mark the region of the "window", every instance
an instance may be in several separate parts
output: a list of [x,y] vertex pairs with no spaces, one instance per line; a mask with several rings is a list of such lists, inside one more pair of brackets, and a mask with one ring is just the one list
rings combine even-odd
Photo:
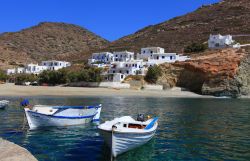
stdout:
[[146,53],[145,49],[143,52],[144,53]]
[[132,67],[134,67],[134,64],[132,64]]
[[118,55],[115,55],[115,57],[118,57]]
[[121,79],[123,79],[124,75],[121,75]]
[[114,69],[113,72],[114,73],[115,73]]
[[122,73],[121,69],[119,72]]
[[159,56],[157,56],[157,61],[159,58]]
[[135,64],[135,67],[137,67],[137,64]]
[[128,64],[124,65],[127,67],[128,67]]
[[[165,59],[165,56],[162,56],[162,59]],[[170,55],[170,57],[171,57],[171,56]]]
[[170,60],[174,59],[173,58],[173,56],[170,56]]
[[153,53],[153,51],[149,52],[152,53]]
[[127,74],[129,74],[129,71],[127,71]]
[[128,124],[123,124],[123,128],[124,126],[126,129],[127,125]]

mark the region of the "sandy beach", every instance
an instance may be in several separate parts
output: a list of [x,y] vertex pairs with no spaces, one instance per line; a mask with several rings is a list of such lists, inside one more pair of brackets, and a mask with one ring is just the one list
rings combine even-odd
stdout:
[[6,83],[8,84],[1,84],[0,87],[0,96],[132,96],[153,97],[180,97],[187,98],[212,97],[210,96],[204,96],[200,95],[187,91],[181,91],[177,89],[173,90],[165,90],[161,91],[157,90],[142,90],[124,89],[102,88],[98,88],[76,87],[62,87],[58,86],[54,87],[40,86],[21,86],[15,85],[11,83]]

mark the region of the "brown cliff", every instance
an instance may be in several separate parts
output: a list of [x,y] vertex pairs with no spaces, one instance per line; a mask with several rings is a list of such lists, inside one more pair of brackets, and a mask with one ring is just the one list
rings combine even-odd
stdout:
[[249,93],[250,89],[250,80],[249,82],[250,74],[250,57],[244,50],[228,49],[223,49],[225,50],[210,51],[194,56],[193,56],[192,60],[184,62],[177,62],[173,64],[165,64],[161,65],[164,72],[163,76],[157,82],[167,87],[179,86],[201,94],[208,95],[225,96],[229,96],[236,97],[242,94],[245,95]]

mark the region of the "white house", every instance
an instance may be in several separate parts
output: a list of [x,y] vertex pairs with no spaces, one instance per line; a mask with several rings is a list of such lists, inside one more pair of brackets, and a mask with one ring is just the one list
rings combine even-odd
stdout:
[[50,61],[42,61],[41,66],[46,66],[47,68],[47,70],[57,70],[62,69],[62,68],[71,66],[71,63],[64,61],[60,61],[52,60]]
[[49,69],[45,66],[41,66],[37,64],[29,64],[25,66],[25,70],[24,73],[31,74],[39,74],[43,71]]
[[167,63],[173,63],[177,61],[185,61],[191,58],[189,58],[189,57],[176,54],[177,53],[165,53],[165,52],[164,48],[156,47],[150,47],[146,48],[142,48],[141,50],[141,53],[137,54],[137,59],[143,59],[146,63],[147,66],[158,65],[158,64]]
[[7,75],[16,74],[16,69],[14,68],[10,69],[6,69],[8,70],[6,71]]
[[7,69],[6,73],[8,74],[6,75],[17,74],[25,73],[25,68],[19,67],[17,68]]
[[217,35],[210,35],[208,42],[208,47],[211,49],[223,48],[227,47],[231,47],[236,48],[240,47],[240,44],[237,43],[233,40],[232,35],[227,35],[223,36],[219,34]]
[[125,79],[126,75],[125,74],[117,73],[107,73],[103,74],[103,79],[104,81],[113,82],[121,82]]
[[153,64],[157,65],[165,63],[173,63],[177,61],[185,61],[191,59],[187,56],[183,56],[175,53],[156,53],[154,54],[148,58],[147,64]]
[[42,61],[41,65],[36,64],[32,64],[32,63],[27,65],[23,68],[18,68],[8,69],[6,72],[8,75],[21,73],[34,74],[40,74],[42,71],[47,70],[57,70],[62,68],[67,67],[71,65],[69,62],[61,61],[57,61],[54,60],[50,61]]
[[91,59],[88,59],[88,63],[89,65],[97,63],[100,63],[98,64],[102,63],[106,64],[114,61],[114,57],[112,53],[108,52],[101,52],[99,53],[93,53]]
[[132,60],[134,61],[124,62],[117,62],[113,63],[108,72],[109,74],[113,74],[118,73],[123,74],[127,76],[128,75],[144,75],[145,73],[144,62],[141,60]]
[[113,52],[114,57],[114,61],[125,62],[134,60],[134,53],[133,52],[123,51],[121,52]]
[[138,53],[137,55],[137,59],[142,59],[147,60],[148,58],[154,56],[152,55],[158,53],[160,54],[165,53],[165,52],[164,48],[156,47],[150,47],[146,48],[142,48],[141,50],[141,53]]

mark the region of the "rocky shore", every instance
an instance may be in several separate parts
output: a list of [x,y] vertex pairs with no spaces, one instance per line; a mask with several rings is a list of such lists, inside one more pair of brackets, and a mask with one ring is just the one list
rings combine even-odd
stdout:
[[224,49],[220,50],[215,50],[197,54],[193,56],[192,60],[184,62],[177,62],[173,64],[164,64],[160,66],[164,72],[162,76],[158,81],[158,84],[162,84],[166,88],[170,88],[176,86],[182,87],[199,94],[206,95],[238,97],[242,95],[248,95],[250,91],[250,58],[249,54],[243,49]]
[[23,148],[15,144],[8,141],[4,140],[0,138],[0,161],[37,161],[37,160],[30,152]]

